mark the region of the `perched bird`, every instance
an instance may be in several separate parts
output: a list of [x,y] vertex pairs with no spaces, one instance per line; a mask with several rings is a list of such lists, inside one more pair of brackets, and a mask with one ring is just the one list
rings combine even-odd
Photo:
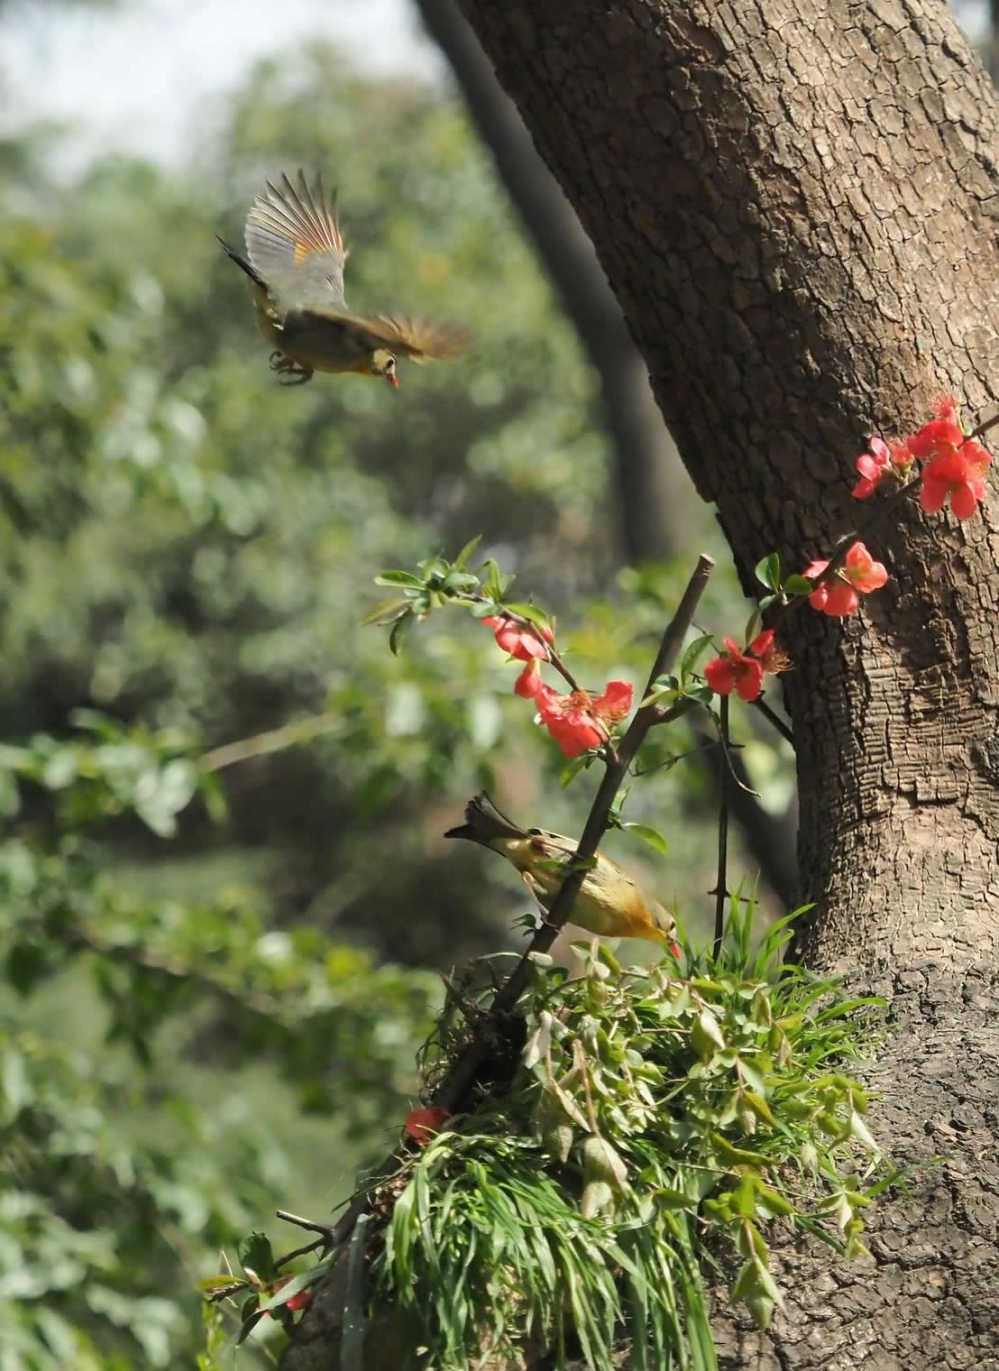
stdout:
[[[566,836],[536,828],[523,830],[501,814],[484,791],[466,804],[464,825],[446,831],[445,838],[467,838],[502,854],[515,866],[543,910],[547,911],[564,879],[577,844]],[[572,922],[600,936],[640,938],[665,944],[678,955],[675,918],[656,901],[648,899],[637,883],[610,859],[598,851],[594,865],[586,874],[569,916]]]
[[347,253],[337,216],[336,192],[327,200],[319,174],[310,188],[299,169],[297,190],[284,174],[280,190],[268,181],[266,194],[257,197],[245,220],[246,259],[219,237],[223,249],[251,280],[260,332],[275,349],[269,362],[283,384],[303,384],[318,370],[332,373],[349,372],[382,377],[397,388],[396,361],[401,356],[415,361],[456,356],[470,345],[471,333],[461,325],[390,315],[360,316],[348,311],[344,297],[344,265]]

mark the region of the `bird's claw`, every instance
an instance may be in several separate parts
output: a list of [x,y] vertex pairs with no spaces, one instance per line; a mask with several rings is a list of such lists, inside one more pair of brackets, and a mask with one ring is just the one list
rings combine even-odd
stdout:
[[303,384],[310,380],[314,370],[301,364],[276,349],[270,356],[269,363],[272,370],[279,374],[279,383],[286,386]]

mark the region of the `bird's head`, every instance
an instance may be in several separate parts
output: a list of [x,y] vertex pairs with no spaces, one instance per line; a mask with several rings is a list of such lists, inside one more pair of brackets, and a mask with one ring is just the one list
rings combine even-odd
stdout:
[[398,388],[399,384],[396,368],[396,356],[386,348],[377,348],[372,352],[370,362],[370,374],[383,377],[394,388]]

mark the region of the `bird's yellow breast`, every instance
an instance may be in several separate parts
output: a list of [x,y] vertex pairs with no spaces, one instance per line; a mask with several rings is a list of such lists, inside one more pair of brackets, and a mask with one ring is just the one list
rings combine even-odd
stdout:
[[[655,913],[650,909],[640,888],[634,880],[602,854],[598,852],[595,865],[588,870],[573,904],[570,921],[595,933],[606,936],[635,936],[668,941],[666,933],[660,929]],[[506,856],[522,873],[543,907],[547,910],[564,880],[571,855],[536,834],[517,838],[510,837],[496,838],[491,845]]]

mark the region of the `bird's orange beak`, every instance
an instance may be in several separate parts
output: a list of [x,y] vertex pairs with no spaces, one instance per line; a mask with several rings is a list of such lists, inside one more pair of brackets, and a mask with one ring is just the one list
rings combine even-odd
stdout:
[[394,375],[386,375],[385,378],[393,388],[399,388],[399,381],[397,376],[393,374]]

